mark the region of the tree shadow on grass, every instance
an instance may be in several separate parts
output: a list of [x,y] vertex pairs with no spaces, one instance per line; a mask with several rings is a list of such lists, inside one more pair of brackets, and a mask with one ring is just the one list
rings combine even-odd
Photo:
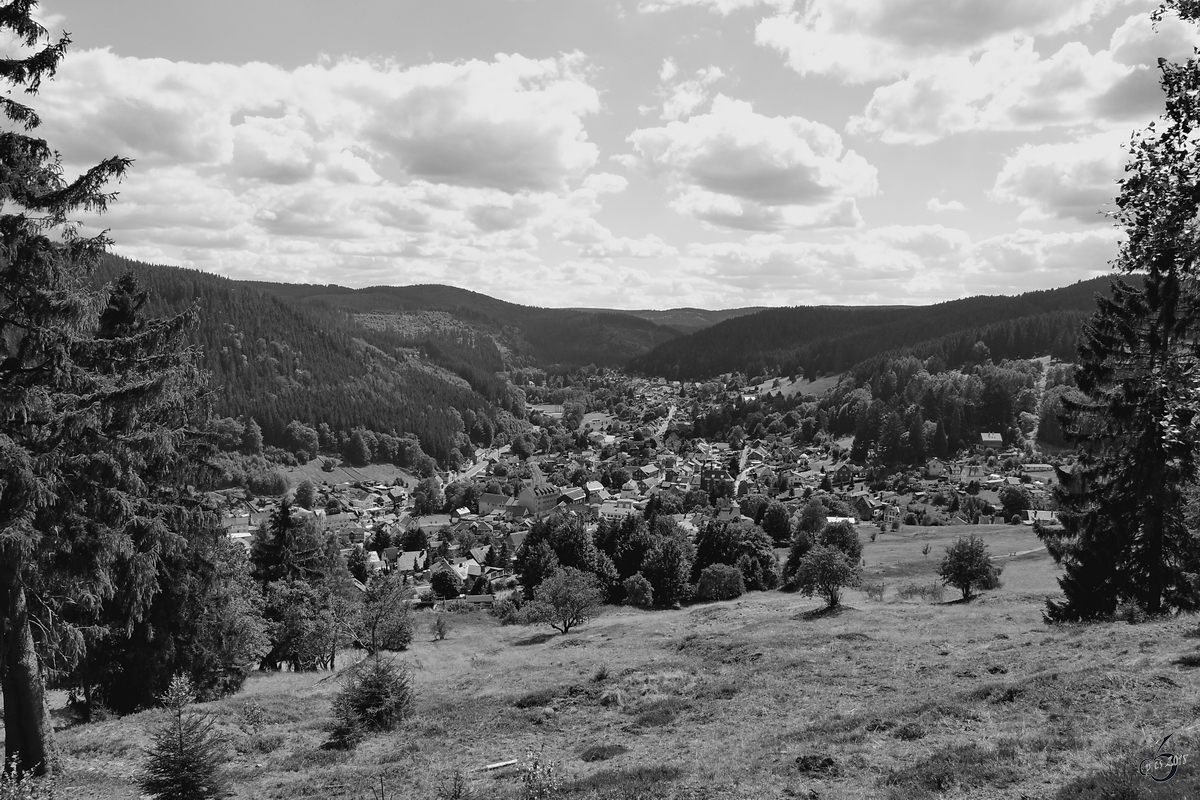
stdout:
[[559,635],[555,633],[538,633],[522,639],[516,640],[512,643],[516,646],[527,646],[543,644]]
[[813,621],[826,618],[831,618],[839,616],[846,613],[857,611],[855,608],[839,604],[840,605],[831,608],[826,606],[799,613],[792,618],[805,621]]
[[1200,668],[1200,653],[1193,653],[1181,656],[1175,659],[1173,663],[1178,666],[1189,668]]

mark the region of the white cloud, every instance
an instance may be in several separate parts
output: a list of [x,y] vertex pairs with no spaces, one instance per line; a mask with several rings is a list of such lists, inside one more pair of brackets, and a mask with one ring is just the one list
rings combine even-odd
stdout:
[[889,226],[827,242],[788,242],[765,238],[691,246],[681,261],[683,268],[674,277],[691,285],[697,303],[729,307],[757,302],[767,295],[777,304],[856,303],[927,303],[980,294],[1015,293],[1056,287],[1108,272],[1107,261],[1114,257],[1121,237],[1116,231],[1106,230],[1069,234],[1023,230],[974,242],[965,231],[934,225],[920,226]]
[[801,74],[829,74],[849,83],[894,79],[907,74],[914,64],[932,58],[969,54],[987,48],[994,40],[1061,32],[1081,26],[1110,9],[1126,4],[1120,0],[1009,0],[1000,3],[993,0],[810,0],[802,11],[763,19],[756,29],[757,42],[782,52],[790,66]]
[[[1079,42],[1068,43],[1048,58],[1040,58],[1029,38],[998,43],[974,59],[964,56],[931,59],[919,65],[904,79],[876,89],[863,114],[850,119],[846,130],[890,143],[926,144],[956,133],[980,130],[1041,130],[1049,126],[1070,126],[1123,122],[1151,115],[1161,104],[1161,95],[1155,87],[1155,78],[1146,67],[1129,67],[1115,62],[1107,52],[1092,54]],[[1132,96],[1113,102],[1112,92],[1131,80]]]
[[580,250],[581,257],[598,259],[631,258],[645,259],[650,258],[659,258],[678,255],[678,250],[656,236],[650,235],[643,238],[637,239],[622,237],[584,246]]
[[762,230],[799,225],[846,224],[851,215],[857,221],[857,211],[849,212],[854,198],[872,195],[877,191],[876,169],[860,156],[843,148],[841,137],[829,127],[798,117],[769,117],[755,113],[750,104],[718,95],[709,114],[691,117],[687,122],[674,121],[663,127],[635,130],[627,139],[652,173],[664,175],[678,194],[672,204],[678,210],[718,224]]
[[735,11],[762,6],[770,6],[782,12],[792,7],[793,0],[642,0],[639,7],[640,11],[649,13],[662,12],[691,7],[701,8],[726,16]]
[[1102,212],[1113,209],[1112,202],[1118,190],[1117,184],[1128,156],[1122,146],[1128,137],[1120,131],[1097,134],[1074,141],[1039,145],[1024,145],[1006,160],[997,177],[991,195],[998,200],[1020,203],[1025,208],[1020,219],[1025,222],[1051,219],[1073,219],[1090,223],[1108,223]]
[[103,224],[113,229],[120,253],[232,274],[353,283],[395,283],[413,279],[461,281],[479,269],[518,288],[542,238],[580,243],[608,242],[613,234],[593,219],[604,197],[624,191],[626,178],[593,170],[600,150],[588,139],[584,121],[600,109],[599,95],[589,82],[589,68],[578,53],[540,60],[498,54],[493,60],[412,66],[351,60],[285,69],[266,64],[201,64],[121,57],[105,49],[72,53],[38,98],[44,134],[76,169],[117,153],[136,160]]
[[697,71],[694,79],[676,82],[672,86],[668,81],[664,81],[667,85],[661,88],[660,93],[664,96],[663,109],[660,117],[667,120],[677,120],[685,118],[708,101],[708,87],[721,78],[725,77],[723,72],[715,65]]
[[1014,292],[1059,287],[1076,281],[1111,273],[1109,262],[1116,257],[1123,234],[1111,228],[1080,232],[1046,232],[1024,229],[982,240],[973,246],[962,267],[966,285],[977,288],[971,293]]
[[951,212],[958,211],[966,211],[966,206],[961,202],[956,200],[952,200],[944,202],[935,197],[933,197],[928,200],[926,205],[927,209],[935,213]]

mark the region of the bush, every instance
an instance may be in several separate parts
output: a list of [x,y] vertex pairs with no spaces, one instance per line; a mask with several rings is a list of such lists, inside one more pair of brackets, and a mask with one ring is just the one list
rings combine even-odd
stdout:
[[407,668],[376,656],[358,665],[349,675],[346,686],[335,697],[332,708],[334,720],[330,730],[331,735],[330,746],[338,748],[354,747],[367,733],[389,731],[412,712],[416,700],[411,671]]
[[520,800],[551,800],[560,796],[562,782],[557,763],[547,760],[542,751],[535,753],[529,750],[519,765],[521,781]]
[[882,601],[886,590],[886,584],[882,581],[864,583],[862,588],[866,593],[869,599],[876,601]]
[[703,569],[696,588],[696,599],[703,601],[715,601],[735,599],[745,593],[745,587],[741,571],[735,567],[724,564],[713,564]]
[[643,608],[647,608],[653,605],[653,588],[648,580],[639,572],[626,579],[622,584],[625,592],[625,604]]
[[524,604],[523,595],[516,591],[509,597],[494,601],[491,611],[492,615],[498,618],[501,625],[520,624],[520,613]]
[[7,766],[0,765],[0,800],[54,800],[58,797],[56,785],[53,778],[37,778],[30,774],[20,772],[18,766],[18,757],[14,755]]
[[440,641],[446,638],[452,627],[444,614],[440,613],[435,615],[431,628],[435,640]]
[[168,719],[155,733],[152,747],[147,751],[147,761],[139,780],[140,788],[151,797],[164,800],[217,798],[226,796],[228,782],[221,768],[225,758],[225,741],[215,732],[212,718],[187,710],[197,695],[188,677],[177,675],[171,681],[162,699],[168,711]]

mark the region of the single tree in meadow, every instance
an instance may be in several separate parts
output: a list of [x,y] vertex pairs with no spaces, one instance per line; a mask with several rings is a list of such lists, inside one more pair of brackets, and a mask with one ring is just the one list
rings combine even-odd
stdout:
[[524,610],[528,621],[546,624],[564,634],[594,617],[606,599],[606,590],[595,575],[570,567],[564,567],[556,571],[540,583],[534,593],[533,602]]
[[960,590],[965,601],[972,599],[974,590],[995,585],[999,572],[990,560],[987,547],[982,538],[972,535],[968,537],[960,537],[955,544],[946,548],[946,554],[939,567],[939,573],[944,583]]

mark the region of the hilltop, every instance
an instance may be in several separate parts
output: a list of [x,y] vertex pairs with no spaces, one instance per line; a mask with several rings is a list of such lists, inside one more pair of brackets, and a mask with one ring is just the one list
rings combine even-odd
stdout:
[[1106,292],[1110,278],[1103,277],[1057,289],[1010,296],[978,296],[926,306],[880,306],[876,307],[808,306],[768,309],[722,321],[712,326],[665,343],[629,361],[629,368],[640,373],[682,380],[699,380],[730,372],[800,374],[810,377],[843,372],[872,357],[905,349],[924,356],[939,355],[951,367],[963,363],[976,341],[984,341],[994,358],[1025,358],[1049,354],[1066,360],[1074,357],[1076,332],[1095,306],[1095,295]]

